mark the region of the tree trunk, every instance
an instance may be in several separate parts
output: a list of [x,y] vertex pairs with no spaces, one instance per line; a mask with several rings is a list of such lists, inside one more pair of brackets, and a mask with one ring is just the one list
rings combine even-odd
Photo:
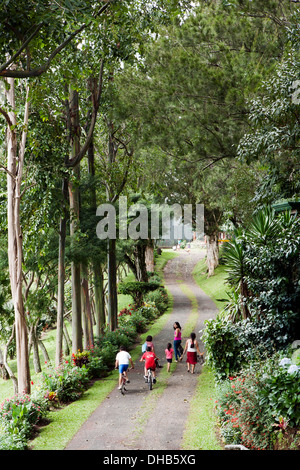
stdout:
[[[117,298],[117,276],[116,269],[117,271],[116,252],[116,239],[108,239],[107,246],[107,260],[108,282],[108,321],[111,332],[117,327],[117,315],[118,311]],[[113,123],[110,122],[108,125],[109,132],[108,153],[108,157],[109,165],[111,165],[115,162],[116,154],[115,144],[113,136]],[[108,191],[107,196],[109,201],[111,200],[111,196]]]
[[134,256],[136,272],[136,277],[138,281],[143,282],[147,282],[148,280],[148,276],[146,266],[145,255],[146,249],[146,245],[139,243],[138,242],[134,249]]
[[38,349],[38,340],[36,334],[36,326],[38,325],[32,325],[30,329],[30,339],[29,344],[32,345],[33,351],[33,361],[35,373],[40,373],[41,371],[41,367]]
[[112,239],[108,241],[108,260],[107,264],[108,278],[108,320],[109,326],[111,331],[115,330],[117,326],[117,315],[118,311],[117,290],[117,279],[116,272],[117,274],[116,263],[116,240]]
[[146,271],[149,272],[153,273],[155,269],[154,266],[154,244],[153,240],[148,240],[148,243],[145,250],[145,257]]
[[[78,350],[82,350],[82,332],[81,309],[81,283],[80,262],[72,261],[71,265],[72,287],[72,350],[75,354]],[[73,175],[76,181],[74,182],[70,181],[69,184],[70,216],[71,216],[70,229],[70,234],[74,239],[79,223],[79,192],[78,183],[80,176],[80,169],[78,164],[73,170]],[[75,157],[80,152],[80,135],[78,100],[78,92],[74,90],[70,86],[70,105],[71,127],[72,135],[71,133],[72,143],[71,158]]]
[[5,366],[4,362],[4,358],[2,350],[0,348],[0,364],[1,378],[4,380],[8,380],[9,376],[9,375]]
[[207,255],[206,260],[208,272],[208,277],[212,276],[214,273],[215,268],[218,266],[219,262],[219,251],[218,238],[218,234],[212,234],[206,236],[207,242],[206,240],[206,245]]
[[7,101],[11,108],[8,114],[9,119],[7,133],[7,212],[8,244],[8,256],[10,279],[11,291],[15,314],[15,323],[17,354],[18,384],[18,392],[30,394],[30,374],[28,350],[28,337],[25,316],[22,286],[22,280],[23,276],[22,269],[23,252],[22,241],[22,234],[20,216],[20,209],[21,187],[23,172],[24,156],[26,141],[29,108],[28,97],[28,87],[25,108],[24,123],[21,142],[20,141],[19,153],[17,153],[17,139],[15,127],[17,123],[16,119],[15,106],[14,79],[7,79],[9,87],[6,91]]
[[64,341],[64,346],[65,354],[67,357],[70,353],[70,348],[72,345],[67,328],[65,324],[65,322],[63,322]]
[[84,339],[85,343],[84,344],[85,349],[90,349],[94,346],[93,325],[91,307],[89,292],[88,272],[88,268],[86,264],[82,263],[82,283],[81,281],[82,289],[82,309],[84,325],[85,325],[84,330],[85,334]]
[[44,358],[44,362],[50,363],[50,359],[46,348],[43,342],[39,339],[38,340],[38,345],[42,352]]
[[94,283],[95,309],[96,325],[96,336],[100,336],[104,329],[106,320],[105,317],[105,306],[104,293],[103,276],[103,272],[100,264],[96,262],[93,263]]
[[65,281],[65,251],[66,233],[67,223],[66,206],[65,206],[67,194],[67,188],[68,184],[66,179],[64,179],[62,187],[63,209],[63,214],[60,220],[59,239],[59,248],[58,271],[58,287],[57,310],[57,325],[56,348],[56,356],[55,360],[56,366],[60,366],[59,365],[62,359],[63,353],[63,326],[64,308],[65,304],[64,299],[65,291],[64,287]]
[[242,315],[243,319],[246,319],[250,317],[251,316],[248,308],[247,305],[244,300],[245,299],[249,296],[248,289],[247,285],[243,277],[240,282],[240,299]]
[[[96,327],[96,336],[100,336],[104,329],[105,325],[105,303],[104,299],[103,278],[103,273],[101,267],[100,261],[94,260],[93,259],[92,263],[94,286],[95,309]],[[94,180],[95,174],[94,146],[94,145],[92,139],[88,149],[88,170],[90,175]],[[94,184],[92,183],[90,193],[91,205],[93,209],[93,213],[96,214],[97,204],[96,193]]]

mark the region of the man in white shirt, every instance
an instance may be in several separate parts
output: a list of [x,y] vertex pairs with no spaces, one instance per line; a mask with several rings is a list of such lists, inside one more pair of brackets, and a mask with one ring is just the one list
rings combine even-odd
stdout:
[[115,368],[119,368],[119,387],[117,388],[121,389],[122,379],[122,375],[124,371],[126,378],[126,383],[129,383],[127,372],[129,364],[130,363],[131,364],[131,368],[134,368],[134,365],[132,359],[130,355],[122,345],[119,352],[116,356]]

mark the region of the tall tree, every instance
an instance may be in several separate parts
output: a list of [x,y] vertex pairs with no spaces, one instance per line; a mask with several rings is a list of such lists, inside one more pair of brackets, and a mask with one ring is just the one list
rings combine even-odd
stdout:
[[[169,186],[170,199],[183,203],[189,194],[189,203],[203,203],[206,208],[206,221],[209,271],[213,273],[214,261],[217,257],[217,236],[223,216],[227,211],[228,197],[224,199],[222,192],[227,185],[221,184],[236,166],[237,147],[240,139],[248,127],[248,96],[255,93],[260,82],[271,70],[275,61],[282,56],[284,48],[282,33],[285,21],[277,21],[282,12],[272,1],[260,8],[257,2],[253,2],[253,10],[245,8],[244,2],[230,2],[208,1],[196,6],[194,11],[179,23],[175,21],[171,26],[161,29],[159,39],[149,48],[139,70],[126,68],[121,80],[120,105],[124,112],[138,119],[140,124],[136,138],[138,148],[145,148],[139,152],[145,154],[145,149],[155,155],[154,159],[161,158],[162,173]],[[220,176],[221,181],[211,186],[206,182],[215,178],[207,175],[212,172]]]
[[6,168],[7,176],[7,213],[8,235],[8,255],[11,290],[15,313],[15,324],[17,351],[18,377],[18,389],[19,393],[30,393],[30,373],[28,357],[28,340],[22,288],[23,288],[23,272],[22,268],[23,256],[23,251],[20,206],[22,193],[22,184],[25,152],[28,125],[29,111],[29,84],[26,82],[24,113],[23,125],[21,135],[20,142],[18,142],[18,135],[17,116],[15,94],[15,81],[12,77],[7,79],[6,95],[8,110],[1,110],[6,120],[7,126],[7,164]]

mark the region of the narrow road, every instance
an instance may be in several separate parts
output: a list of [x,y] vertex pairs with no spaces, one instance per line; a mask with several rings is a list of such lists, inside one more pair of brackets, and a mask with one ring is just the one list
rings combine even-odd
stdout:
[[[188,414],[190,401],[193,396],[201,366],[197,364],[194,375],[187,373],[185,358],[167,378],[167,385],[160,395],[155,394],[155,384],[153,391],[149,391],[143,379],[143,363],[137,362],[134,369],[130,373],[130,382],[126,395],[122,396],[116,387],[100,405],[85,423],[67,446],[65,450],[180,450],[186,421]],[[172,312],[162,331],[153,339],[156,353],[160,359],[161,364],[166,364],[164,351],[168,342],[173,343],[173,321],[178,321],[183,328],[192,310],[191,301],[182,285],[193,293],[193,298],[197,300],[198,314],[197,324],[194,330],[199,340],[199,330],[203,329],[204,321],[215,316],[217,309],[214,303],[195,283],[191,274],[194,267],[203,255],[201,251],[194,250],[189,254],[184,252],[168,262],[165,268],[165,284],[172,295],[174,302]],[[203,346],[200,341],[200,348],[203,352]],[[160,378],[158,368],[158,383]]]

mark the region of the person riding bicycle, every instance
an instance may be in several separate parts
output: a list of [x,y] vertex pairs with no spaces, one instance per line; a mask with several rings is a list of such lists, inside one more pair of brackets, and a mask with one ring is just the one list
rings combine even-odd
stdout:
[[[153,341],[153,339],[151,335],[147,335],[145,343],[142,346],[142,351],[143,353],[147,351],[147,347],[150,347],[152,352],[156,353],[155,352],[154,345],[152,339]],[[159,365],[158,358],[156,358],[156,367],[160,368],[163,367]]]
[[115,366],[116,370],[119,366],[119,385],[118,389],[121,389],[122,383],[122,376],[124,372],[124,374],[126,378],[126,383],[129,383],[127,372],[130,361],[131,367],[131,368],[135,368],[131,357],[129,353],[127,352],[125,347],[121,346],[119,352],[116,356]]
[[147,374],[149,368],[153,371],[153,383],[156,383],[155,373],[156,367],[156,360],[160,360],[159,359],[153,351],[152,351],[150,346],[147,346],[146,352],[143,355],[140,360],[140,362],[145,361],[145,365],[144,370],[145,375],[144,377],[146,381],[147,379]]

